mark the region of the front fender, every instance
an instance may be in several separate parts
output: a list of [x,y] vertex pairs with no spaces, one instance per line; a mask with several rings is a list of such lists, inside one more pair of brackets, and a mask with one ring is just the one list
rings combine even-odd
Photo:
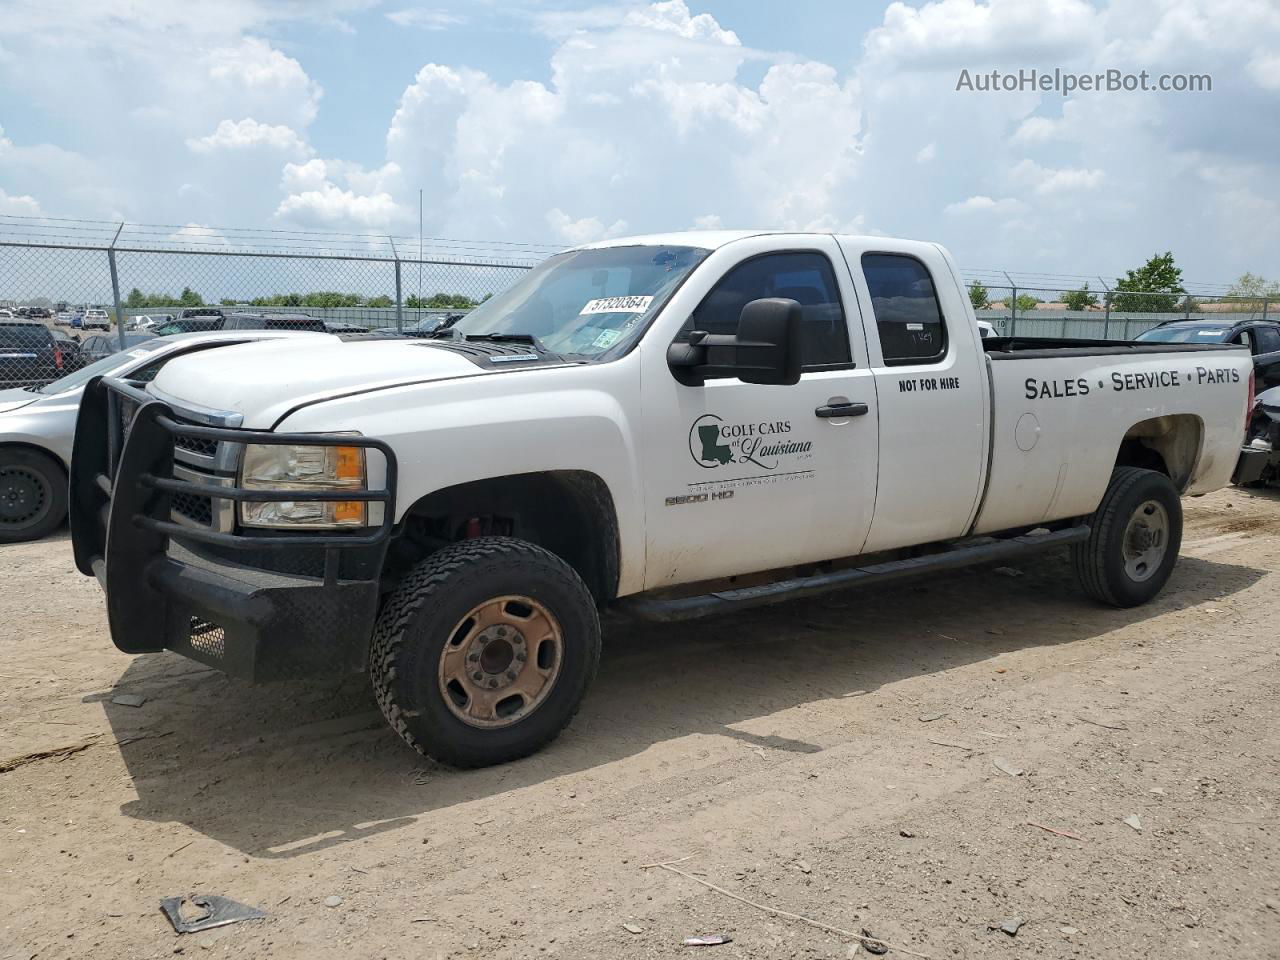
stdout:
[[474,481],[528,473],[574,470],[594,474],[606,485],[613,500],[618,525],[619,595],[640,590],[644,574],[644,516],[636,433],[626,411],[639,409],[638,374],[632,377],[625,359],[606,364],[524,371],[376,391],[314,404],[290,414],[277,429],[293,432],[354,430],[382,440],[394,449],[399,465],[396,521],[418,500],[436,491]]

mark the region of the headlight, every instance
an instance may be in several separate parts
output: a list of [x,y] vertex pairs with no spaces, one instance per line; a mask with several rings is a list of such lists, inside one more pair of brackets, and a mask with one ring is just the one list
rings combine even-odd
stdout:
[[[241,487],[278,491],[334,491],[367,489],[364,449],[356,446],[316,446],[269,444],[246,444],[241,470]],[[366,525],[367,506],[365,501],[302,501],[244,502],[240,506],[240,520],[246,526],[277,528],[307,527],[320,528]]]

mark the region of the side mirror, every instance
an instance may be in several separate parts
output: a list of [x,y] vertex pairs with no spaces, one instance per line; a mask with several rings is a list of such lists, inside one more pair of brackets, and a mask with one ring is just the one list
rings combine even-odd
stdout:
[[735,377],[747,383],[774,385],[793,385],[799,381],[801,370],[801,307],[796,300],[777,298],[765,298],[752,301],[742,308],[737,335],[718,335],[692,330],[686,342],[674,342],[667,350],[668,363],[677,380],[686,385],[702,385],[707,378],[721,376]]

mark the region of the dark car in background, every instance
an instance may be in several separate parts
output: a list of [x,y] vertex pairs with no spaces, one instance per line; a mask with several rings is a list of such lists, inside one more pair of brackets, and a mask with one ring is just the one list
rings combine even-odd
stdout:
[[1208,319],[1170,321],[1145,331],[1133,339],[1137,341],[1169,343],[1228,343],[1248,346],[1253,357],[1256,388],[1258,392],[1280,386],[1280,321],[1255,319],[1231,321]]
[[120,336],[116,334],[91,336],[84,339],[80,347],[87,364],[117,353],[122,349],[126,350],[140,345],[155,338],[152,333],[125,333],[122,346]]
[[0,320],[0,388],[22,387],[47,383],[66,374],[66,358],[50,330],[43,323],[17,320]]
[[322,319],[302,314],[264,314],[247,313],[231,313],[224,316],[204,316],[182,317],[158,327],[153,333],[159,337],[180,333],[203,332],[218,330],[294,330],[324,333],[328,331]]

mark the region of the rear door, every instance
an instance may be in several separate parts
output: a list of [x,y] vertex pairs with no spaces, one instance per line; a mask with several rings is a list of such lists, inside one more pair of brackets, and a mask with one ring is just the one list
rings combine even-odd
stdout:
[[962,536],[967,532],[977,511],[988,455],[988,408],[985,358],[970,305],[948,256],[933,244],[854,237],[839,240],[852,274],[865,324],[867,345],[879,399],[879,471],[874,519],[864,549],[868,552]]
[[[643,342],[644,366],[641,386],[647,542],[646,589],[858,554],[869,528],[875,499],[876,389],[866,358],[855,292],[837,245],[831,236],[773,236],[737,240],[713,252],[678,292]],[[735,334],[743,306],[763,296],[798,300],[802,307],[803,373],[796,385],[757,385],[724,376],[692,387],[678,383],[666,362],[667,346],[696,329],[719,334]],[[826,416],[827,408],[842,402],[857,404],[858,415]]]

